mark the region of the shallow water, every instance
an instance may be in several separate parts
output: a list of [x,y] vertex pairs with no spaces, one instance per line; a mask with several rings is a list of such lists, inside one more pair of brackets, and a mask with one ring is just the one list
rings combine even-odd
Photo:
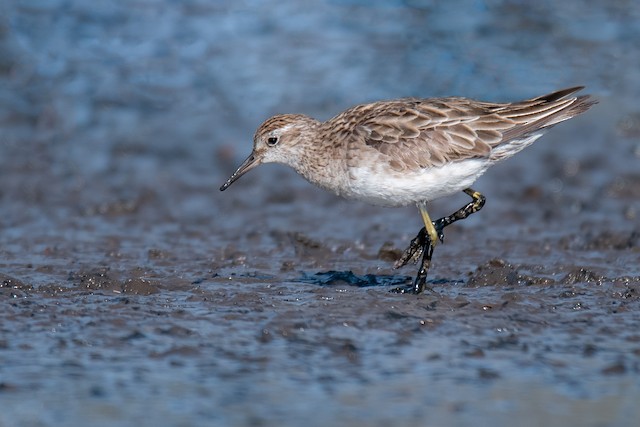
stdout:
[[[523,3],[507,1],[446,3],[333,1],[314,6],[268,2],[137,1],[124,3],[33,0],[0,4],[0,331],[0,426],[78,425],[505,425],[632,425],[640,415],[640,219],[640,140],[638,23],[640,6],[623,0],[594,5],[576,1]],[[435,292],[416,296],[391,294],[387,290],[411,280],[416,268],[391,269],[398,254],[421,227],[416,208],[384,209],[339,199],[315,188],[282,166],[264,166],[249,173],[223,194],[217,189],[250,150],[252,131],[266,117],[277,112],[301,112],[324,119],[357,102],[404,96],[460,95],[491,100],[515,100],[582,83],[601,101],[591,112],[558,126],[524,152],[489,171],[475,186],[489,200],[481,212],[447,229],[446,243],[437,248],[429,283]],[[433,216],[448,214],[466,202],[464,194],[433,203]]]

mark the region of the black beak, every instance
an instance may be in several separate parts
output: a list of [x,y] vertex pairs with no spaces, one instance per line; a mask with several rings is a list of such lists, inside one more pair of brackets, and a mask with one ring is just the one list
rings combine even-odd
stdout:
[[220,187],[220,191],[224,191],[234,182],[247,172],[260,164],[260,158],[256,157],[254,153],[252,153],[238,168],[224,184]]

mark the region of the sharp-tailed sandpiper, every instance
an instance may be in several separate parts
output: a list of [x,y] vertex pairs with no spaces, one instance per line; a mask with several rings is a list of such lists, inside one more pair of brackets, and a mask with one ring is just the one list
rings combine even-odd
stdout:
[[[252,153],[220,188],[222,192],[246,172],[263,163],[273,162],[287,164],[310,182],[341,196],[383,206],[417,205],[425,225],[395,264],[396,269],[422,257],[419,271],[411,287],[399,290],[420,293],[425,289],[427,276],[436,243],[443,241],[445,227],[480,210],[485,202],[485,197],[470,187],[490,166],[515,154],[534,142],[551,127],[586,111],[597,102],[588,96],[573,96],[581,87],[572,87],[528,100],[510,103],[492,103],[457,97],[425,99],[408,98],[357,105],[324,122],[299,114],[276,115],[265,121],[255,133]],[[436,199],[464,190],[473,200],[451,215],[432,221],[427,211],[427,204]]]

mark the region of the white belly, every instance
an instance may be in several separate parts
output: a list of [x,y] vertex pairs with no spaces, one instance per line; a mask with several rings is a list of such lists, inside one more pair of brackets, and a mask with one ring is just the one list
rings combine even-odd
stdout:
[[350,168],[349,173],[349,190],[340,193],[342,196],[367,202],[372,204],[384,206],[403,206],[424,201],[431,201],[441,197],[451,195],[470,187],[485,171],[492,163],[487,159],[470,159],[459,162],[454,162],[441,167],[412,171],[397,172],[387,168],[383,169],[376,169],[369,167]]

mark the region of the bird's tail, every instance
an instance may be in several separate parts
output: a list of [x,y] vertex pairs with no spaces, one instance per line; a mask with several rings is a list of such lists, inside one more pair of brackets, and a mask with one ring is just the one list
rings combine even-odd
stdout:
[[494,147],[490,156],[491,160],[498,161],[511,156],[531,144],[550,128],[555,125],[585,112],[598,102],[588,95],[570,97],[576,92],[584,88],[579,86],[561,90],[535,98],[515,103],[505,104],[494,111],[505,119],[512,120],[516,125],[504,131],[502,140],[504,142]]

